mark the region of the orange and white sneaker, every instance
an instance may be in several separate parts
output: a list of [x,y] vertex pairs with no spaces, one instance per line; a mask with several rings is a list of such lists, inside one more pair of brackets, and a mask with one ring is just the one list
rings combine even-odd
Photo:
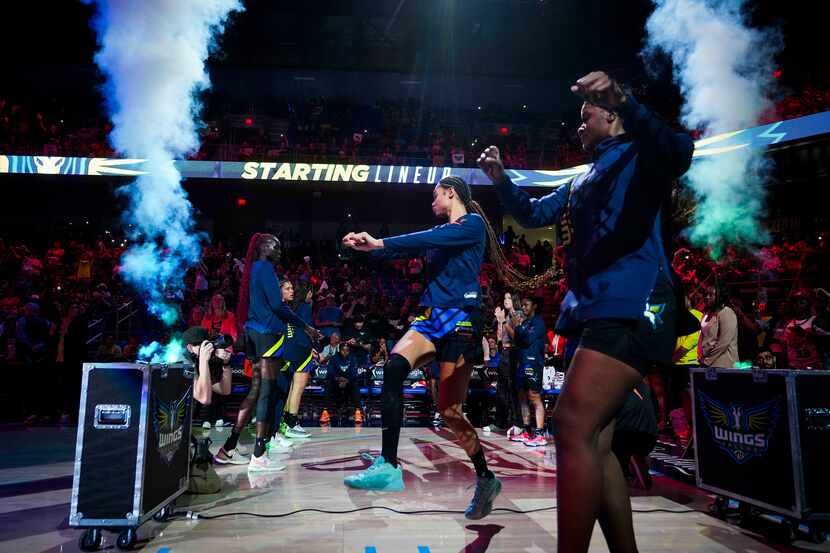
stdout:
[[531,438],[528,432],[524,431],[520,434],[515,434],[510,437],[510,441],[517,442],[521,442],[523,443],[529,441]]
[[356,409],[354,414],[354,418],[355,424],[362,424],[363,422],[363,417],[362,413],[360,409]]
[[327,410],[325,409],[321,412],[320,419],[320,424],[329,424],[330,422],[330,416]]
[[276,472],[285,470],[286,466],[278,462],[270,457],[267,452],[262,455],[263,456],[257,457],[253,454],[248,465],[248,470],[252,472]]

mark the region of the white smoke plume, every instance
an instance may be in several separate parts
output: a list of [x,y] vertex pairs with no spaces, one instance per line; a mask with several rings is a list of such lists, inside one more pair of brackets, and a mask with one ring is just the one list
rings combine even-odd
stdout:
[[124,215],[124,222],[131,224],[131,246],[122,259],[124,277],[144,295],[151,312],[167,324],[171,324],[179,318],[175,300],[182,290],[182,275],[199,260],[203,237],[194,231],[191,205],[181,185],[181,175],[172,163],[198,148],[199,94],[211,86],[204,66],[216,36],[221,33],[231,12],[242,8],[238,0],[97,0],[98,13],[94,22],[100,48],[94,59],[107,78],[106,99],[114,128],[109,138],[115,149],[127,157],[146,159],[145,169],[149,174],[141,176],[121,191],[130,197],[129,211]]
[[[647,59],[660,49],[672,58],[674,78],[683,96],[682,121],[689,128],[702,130],[705,137],[743,129],[756,125],[762,113],[770,107],[770,97],[773,87],[774,58],[781,45],[780,33],[775,29],[752,28],[748,22],[745,0],[653,0],[656,8],[647,23],[647,38],[644,53]],[[766,177],[770,168],[762,151],[743,148],[730,153],[700,159],[695,162],[685,178],[699,200],[690,233],[693,244],[709,247],[713,257],[719,258],[727,246],[752,247],[767,240],[763,225]]]

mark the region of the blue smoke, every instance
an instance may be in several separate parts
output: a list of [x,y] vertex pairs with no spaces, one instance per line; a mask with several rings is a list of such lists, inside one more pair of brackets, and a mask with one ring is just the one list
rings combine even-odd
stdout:
[[187,269],[198,262],[204,235],[195,232],[191,205],[181,185],[181,176],[172,162],[199,148],[197,118],[201,108],[197,96],[211,86],[204,65],[217,35],[221,33],[231,11],[243,9],[238,0],[97,0],[98,13],[94,23],[100,48],[94,59],[107,78],[105,94],[113,125],[110,140],[115,149],[128,157],[145,159],[146,173],[119,191],[129,197],[129,210],[124,215],[132,245],[122,258],[123,277],[144,296],[152,313],[170,326],[179,318],[178,302],[183,292],[182,278]]
[[160,363],[167,364],[171,364],[183,361],[186,348],[180,339],[172,339],[165,347],[158,342],[154,341],[139,348],[137,357],[140,361],[144,361],[155,364]]
[[[702,130],[707,137],[754,126],[771,103],[769,99],[773,88],[774,57],[782,45],[780,33],[775,29],[754,29],[748,23],[744,0],[653,0],[656,8],[647,23],[647,39],[644,54],[648,60],[657,49],[667,53],[673,61],[674,80],[679,86],[684,99],[682,122],[689,128]],[[769,162],[762,151],[744,148],[730,153],[701,159],[695,162],[686,176],[686,182],[697,196],[698,205],[689,234],[692,243],[709,248],[713,258],[718,259],[728,245],[751,248],[769,239],[762,225],[769,169]]]

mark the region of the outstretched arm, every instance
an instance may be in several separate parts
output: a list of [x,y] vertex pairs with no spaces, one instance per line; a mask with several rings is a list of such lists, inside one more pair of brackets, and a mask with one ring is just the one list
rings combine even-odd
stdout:
[[553,192],[541,198],[533,198],[513,183],[506,174],[500,156],[500,152],[496,146],[490,146],[484,150],[478,160],[479,166],[494,184],[502,202],[509,213],[525,228],[538,228],[556,223],[559,219],[559,215],[567,201],[570,184],[559,187]]
[[412,255],[428,249],[446,247],[469,245],[482,241],[485,237],[484,224],[480,217],[469,215],[462,220],[452,223],[440,225],[428,230],[402,235],[381,239],[377,239],[365,232],[348,234],[343,239],[343,245],[361,251],[375,252],[381,250],[387,250],[391,253],[406,253]]

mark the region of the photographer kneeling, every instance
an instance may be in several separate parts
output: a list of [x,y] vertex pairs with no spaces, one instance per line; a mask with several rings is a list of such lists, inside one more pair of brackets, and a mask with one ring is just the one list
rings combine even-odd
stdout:
[[[221,336],[213,341],[209,340],[208,331],[202,326],[188,328],[181,337],[187,351],[187,359],[195,365],[196,371],[193,387],[193,399],[204,405],[210,405],[213,394],[229,395],[231,391],[232,372],[230,362],[232,355],[232,343],[229,336]],[[221,488],[221,481],[212,466],[213,457],[209,450],[211,442],[210,438],[198,439],[191,434],[191,442],[193,446],[190,471],[189,492],[197,494],[209,494],[218,492]]]
[[193,396],[195,400],[204,405],[210,405],[212,398],[212,394],[229,395],[231,391],[232,373],[230,363],[233,351],[232,345],[227,336],[220,336],[214,342],[209,341],[208,331],[203,326],[189,327],[182,335],[182,340],[185,345],[189,360],[195,365],[197,370],[193,388]]

